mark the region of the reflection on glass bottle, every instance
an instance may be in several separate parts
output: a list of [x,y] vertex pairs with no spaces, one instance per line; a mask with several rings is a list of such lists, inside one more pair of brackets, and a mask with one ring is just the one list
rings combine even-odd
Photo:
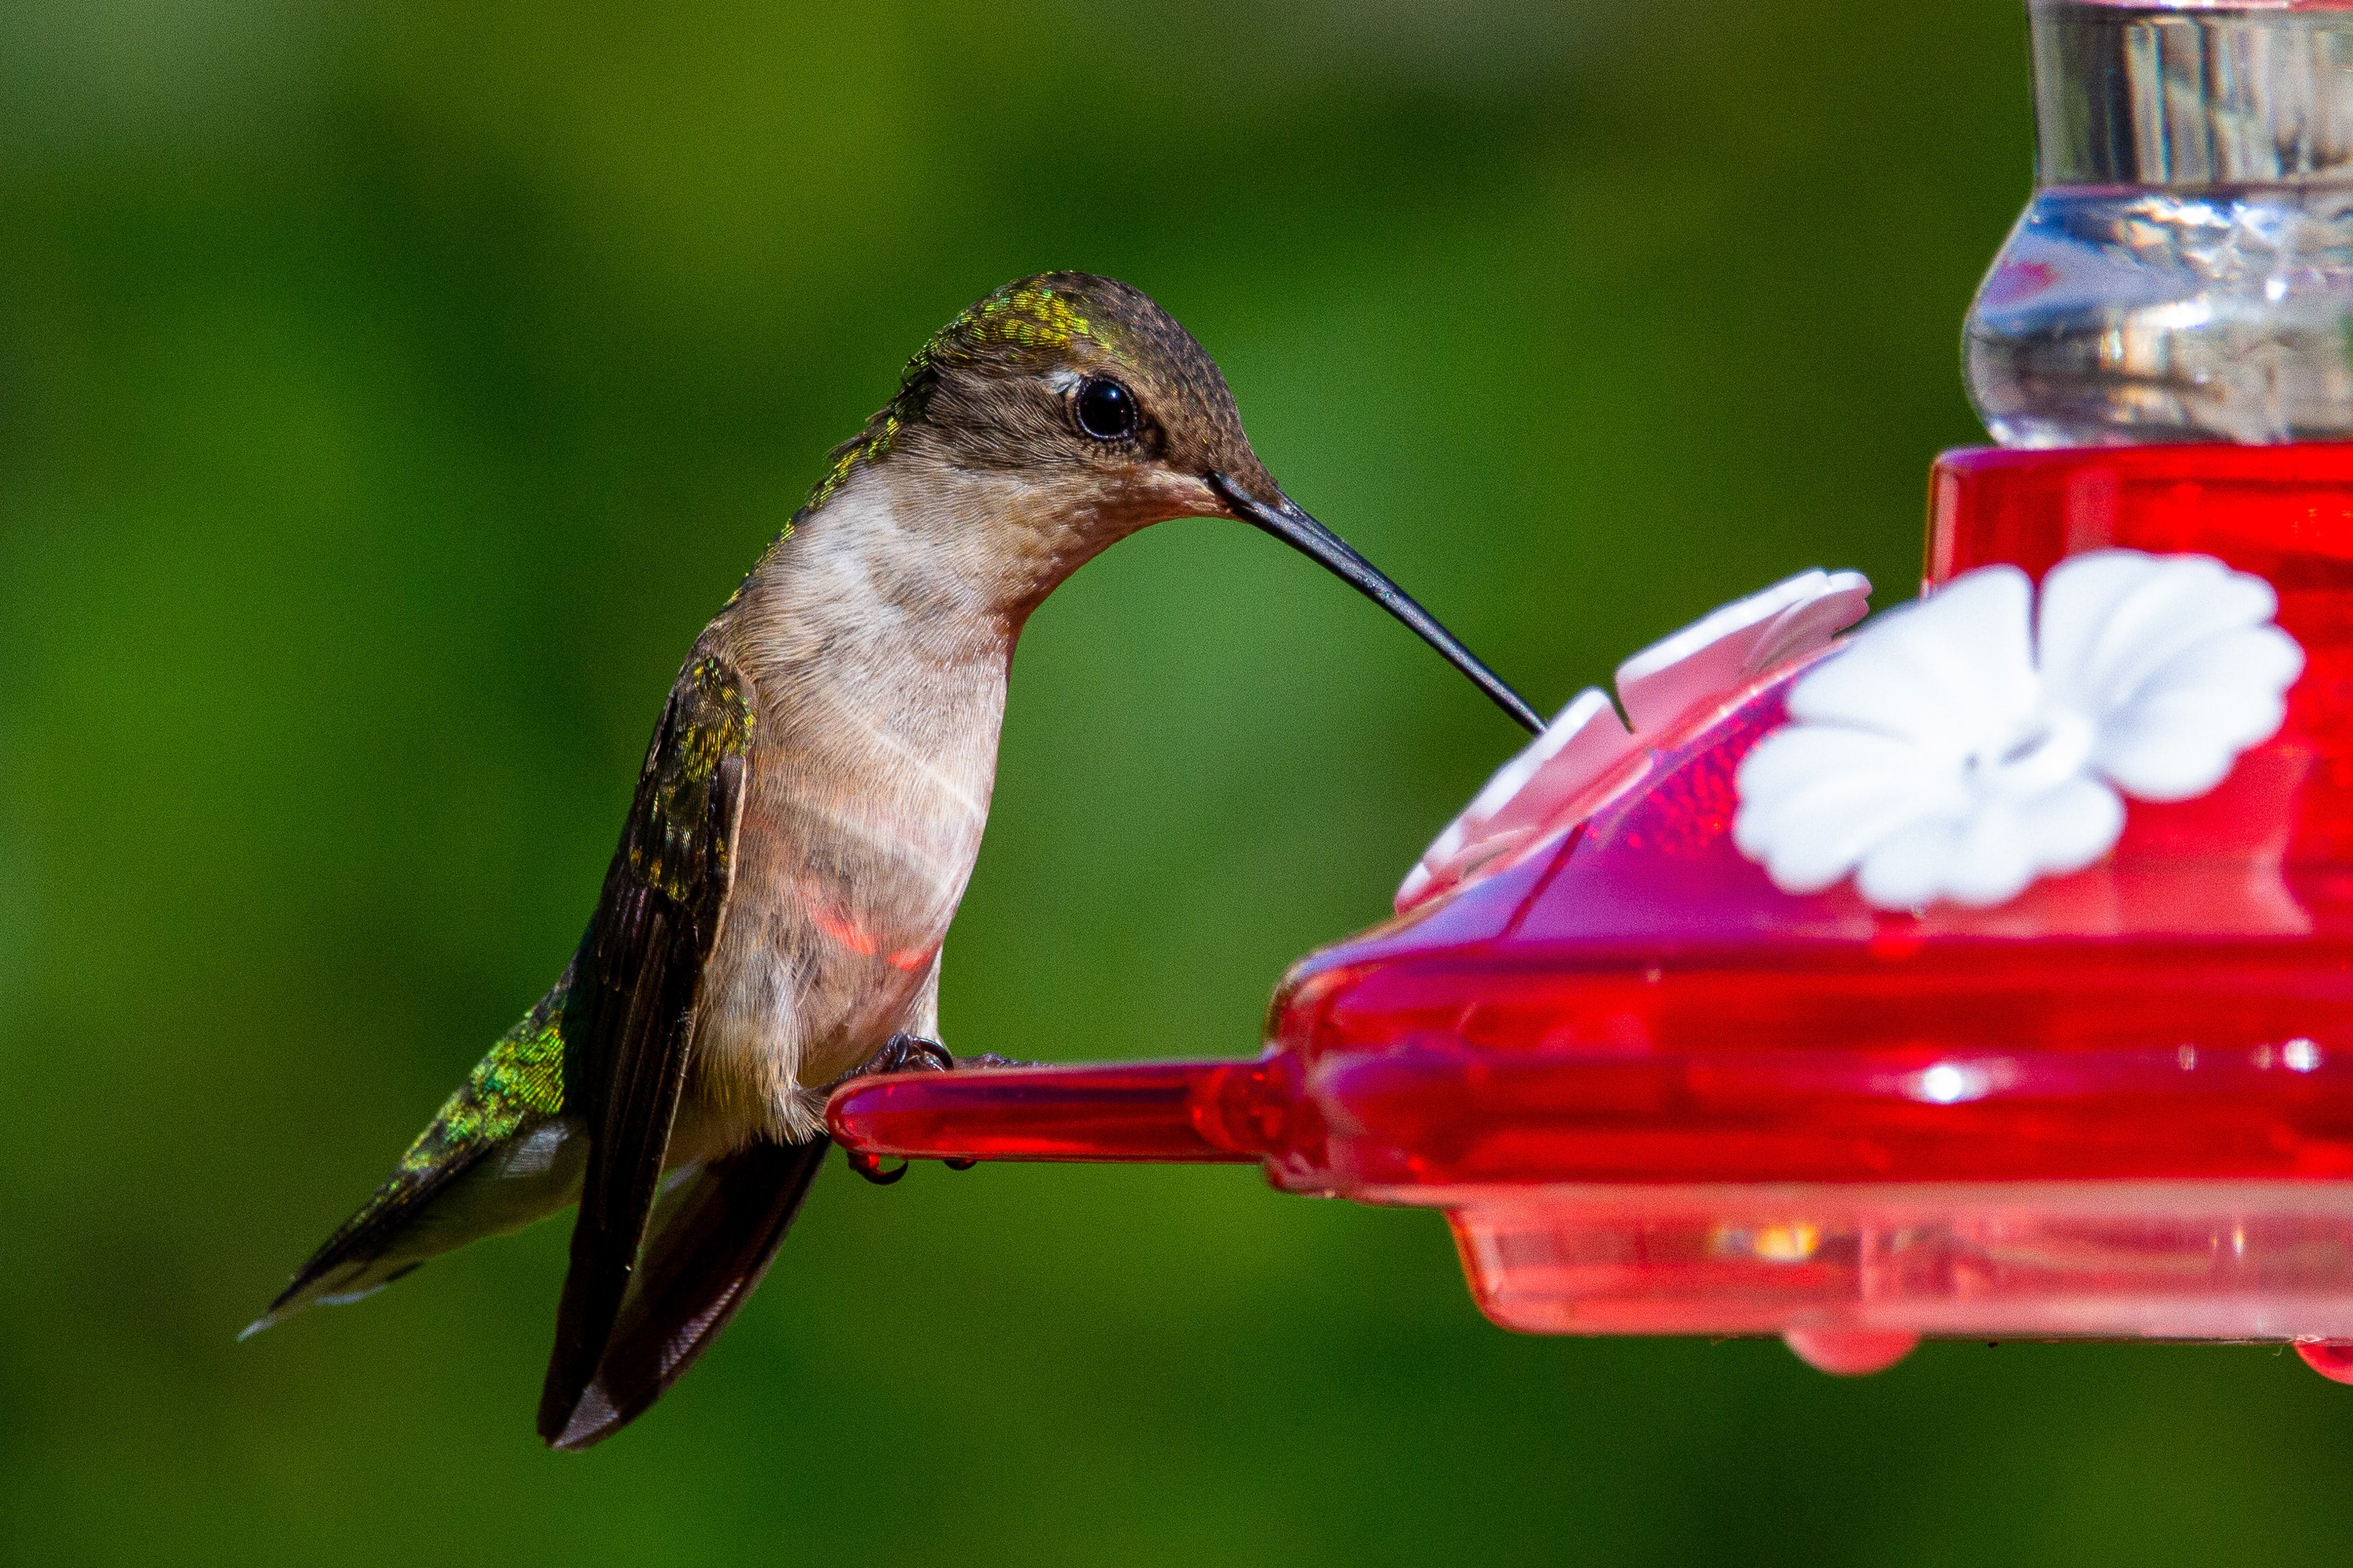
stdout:
[[2047,447],[2194,440],[2257,443],[2353,437],[2353,10],[2333,6],[2160,6],[2081,0],[2031,0],[2038,135],[2038,188],[1971,308],[1964,342],[1970,396],[1995,438],[2008,445]]

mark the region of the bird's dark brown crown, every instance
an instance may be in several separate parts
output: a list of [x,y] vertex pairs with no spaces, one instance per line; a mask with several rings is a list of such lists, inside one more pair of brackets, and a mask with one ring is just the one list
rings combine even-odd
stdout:
[[[1222,374],[1189,333],[1145,293],[1114,279],[1078,272],[1048,272],[1012,281],[976,300],[947,323],[907,363],[895,395],[854,438],[839,447],[801,515],[819,508],[859,468],[902,453],[921,454],[968,469],[1068,468],[1072,466],[1159,462],[1202,473],[1217,469],[1257,470]],[[1069,418],[1067,392],[1091,379],[1115,380],[1134,395],[1140,413],[1134,436],[1113,443],[1090,437]]]

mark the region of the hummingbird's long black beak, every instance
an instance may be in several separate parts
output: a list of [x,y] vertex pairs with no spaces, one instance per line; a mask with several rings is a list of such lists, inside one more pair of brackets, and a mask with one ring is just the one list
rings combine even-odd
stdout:
[[1531,706],[1463,646],[1451,632],[1335,533],[1279,492],[1273,503],[1261,501],[1238,488],[1223,474],[1210,473],[1205,481],[1236,517],[1288,543],[1350,584],[1414,631],[1482,689],[1494,703],[1532,733],[1541,733],[1546,723]]

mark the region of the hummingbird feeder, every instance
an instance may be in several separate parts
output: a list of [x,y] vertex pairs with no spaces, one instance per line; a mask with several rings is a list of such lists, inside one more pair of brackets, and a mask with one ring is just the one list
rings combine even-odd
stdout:
[[1583,693],[1475,799],[1405,879],[1394,919],[1296,963],[1277,991],[1261,1058],[865,1078],[832,1095],[828,1127],[854,1152],[902,1158],[1257,1162],[1282,1190],[1444,1211],[1479,1308],[1504,1328],[1547,1333],[1778,1334],[1824,1371],[1875,1371],[1926,1336],[2290,1342],[2316,1371],[2353,1383],[2353,2],[2136,5],[2031,0],[2039,185],[1968,317],[1968,390],[2000,447],[1946,453],[1932,468],[1925,598],[1861,627],[1869,585],[1853,574],[1809,573],[1725,609],[1626,662],[1615,695]]

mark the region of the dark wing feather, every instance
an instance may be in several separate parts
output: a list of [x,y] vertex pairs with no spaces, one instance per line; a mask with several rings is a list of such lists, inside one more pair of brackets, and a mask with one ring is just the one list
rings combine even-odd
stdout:
[[830,1146],[821,1135],[806,1144],[758,1142],[711,1163],[690,1178],[682,1191],[665,1200],[659,1227],[637,1272],[636,1282],[594,1379],[574,1406],[568,1426],[550,1442],[561,1449],[584,1449],[617,1431],[651,1405],[686,1371],[731,1320],[765,1276]]
[[729,886],[754,721],[748,684],[716,654],[701,647],[675,685],[641,771],[628,824],[577,959],[573,999],[580,1018],[575,1061],[591,1145],[537,1427],[544,1440],[562,1437],[606,1351],[643,1241],[687,1070],[693,1016],[704,968],[717,939]]

